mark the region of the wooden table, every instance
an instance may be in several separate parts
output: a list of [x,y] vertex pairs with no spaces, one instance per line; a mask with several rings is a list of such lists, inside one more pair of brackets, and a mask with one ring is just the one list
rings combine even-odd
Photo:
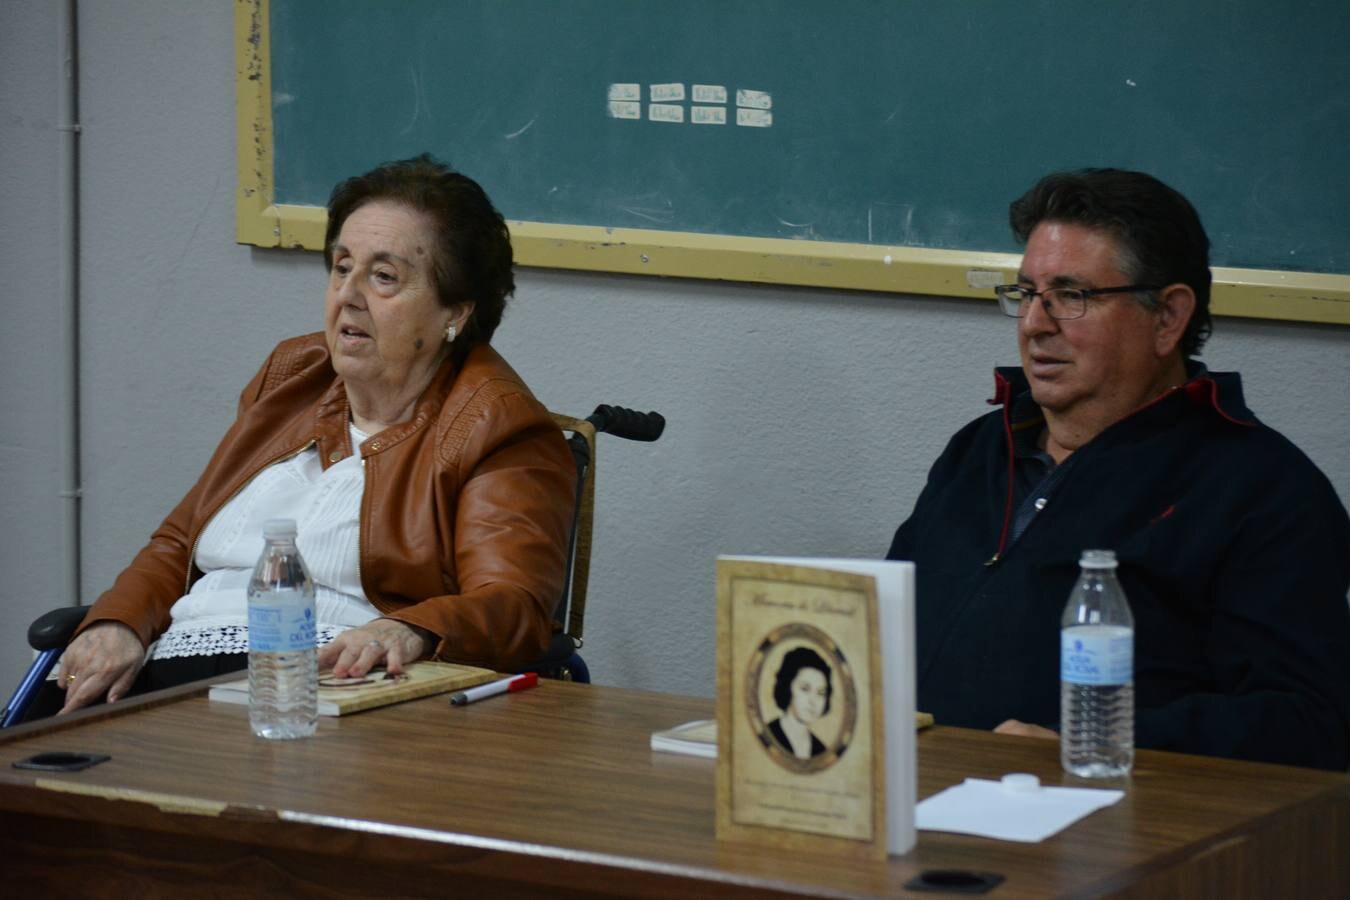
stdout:
[[[923,831],[913,852],[886,862],[866,863],[746,848],[714,840],[713,761],[649,751],[650,732],[713,713],[710,700],[550,682],[534,690],[453,709],[444,695],[321,723],[315,738],[272,743],[250,737],[245,707],[210,703],[197,685],[4,732],[0,738],[0,881],[68,894],[317,895],[619,896],[897,895],[907,880],[928,869],[991,870],[1007,877],[991,897],[1091,895],[1350,897],[1350,775],[1141,751],[1126,798],[1041,844],[1026,845]],[[938,726],[918,736],[920,798],[971,776],[994,778],[1015,770],[1036,773],[1046,784],[1075,783],[1060,772],[1054,743]],[[108,753],[112,760],[79,773],[47,774],[11,768],[16,759],[51,749]]]

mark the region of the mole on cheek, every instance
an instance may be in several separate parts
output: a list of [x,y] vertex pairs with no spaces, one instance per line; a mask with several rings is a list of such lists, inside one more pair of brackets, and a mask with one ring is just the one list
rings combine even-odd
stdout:
[[420,337],[415,340],[415,349],[420,350],[423,346],[423,341]]

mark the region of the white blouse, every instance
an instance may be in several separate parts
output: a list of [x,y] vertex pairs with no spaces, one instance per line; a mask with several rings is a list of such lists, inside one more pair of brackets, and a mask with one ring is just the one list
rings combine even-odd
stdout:
[[[377,618],[380,614],[364,596],[359,573],[359,516],[364,483],[363,459],[355,452],[324,471],[315,446],[264,469],[213,516],[197,540],[195,565],[205,573],[171,609],[172,623],[152,650],[152,659],[248,652],[247,617],[247,587],[264,545],[262,534],[265,521],[272,518],[293,518],[297,524],[297,545],[314,583],[319,644],[326,643],[339,633]],[[349,424],[351,447],[356,448],[369,436]]]

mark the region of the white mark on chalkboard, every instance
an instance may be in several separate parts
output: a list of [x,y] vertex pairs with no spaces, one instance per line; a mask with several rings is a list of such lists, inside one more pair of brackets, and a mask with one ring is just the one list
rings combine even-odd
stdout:
[[773,114],[767,110],[755,109],[737,109],[736,124],[739,126],[768,128],[772,126]]
[[637,120],[641,119],[641,103],[628,101],[609,101],[608,106],[608,113],[610,117],[620,119],[630,119]]
[[685,88],[683,83],[662,83],[649,85],[649,100],[654,103],[680,101],[685,100]]
[[810,222],[802,223],[796,223],[790,222],[780,217],[778,221],[785,226],[797,228],[809,228],[814,224]]
[[651,103],[648,107],[648,119],[655,122],[684,123],[684,107],[673,104]]
[[674,219],[674,212],[673,205],[668,198],[662,197],[656,194],[649,194],[633,198],[637,201],[648,201],[655,205],[646,205],[618,206],[620,210],[642,219],[662,224],[668,223]]
[[876,201],[868,205],[867,214],[867,227],[868,243],[877,243],[885,245],[910,245],[915,243],[913,231],[915,208],[913,204]]
[[691,123],[696,124],[707,124],[724,125],[726,121],[726,111],[724,107],[706,106],[692,106],[691,111]]
[[1125,79],[1125,84],[1130,87],[1136,87],[1137,83],[1132,79]]
[[639,83],[613,83],[608,86],[607,99],[613,101],[641,101],[641,88]]
[[767,110],[772,108],[772,98],[770,93],[762,91],[747,89],[736,89],[736,103],[738,107]]
[[538,117],[537,115],[517,131],[504,135],[505,140],[512,140],[518,137],[531,127],[535,122]]
[[273,108],[290,104],[295,100],[294,95],[287,93],[281,92],[273,94],[272,103]]
[[400,130],[399,134],[403,135],[410,132],[419,119],[422,107],[423,91],[415,68],[409,65],[408,72],[412,85],[412,91],[414,102],[412,113],[406,125]]
[[696,103],[727,103],[728,95],[725,86],[719,85],[692,84],[692,100]]

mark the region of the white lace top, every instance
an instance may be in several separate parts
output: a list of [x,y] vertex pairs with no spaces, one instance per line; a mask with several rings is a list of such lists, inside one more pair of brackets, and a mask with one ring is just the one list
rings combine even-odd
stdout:
[[[359,517],[364,481],[363,463],[357,452],[323,470],[316,446],[264,469],[211,518],[199,538],[195,554],[195,565],[205,573],[171,609],[172,623],[152,650],[152,659],[247,652],[247,587],[263,545],[263,523],[270,518],[285,517],[297,520],[297,544],[315,585],[319,643],[324,644],[340,632],[375,619],[380,615],[364,596],[359,574]],[[353,449],[369,436],[352,425],[348,428]]]

